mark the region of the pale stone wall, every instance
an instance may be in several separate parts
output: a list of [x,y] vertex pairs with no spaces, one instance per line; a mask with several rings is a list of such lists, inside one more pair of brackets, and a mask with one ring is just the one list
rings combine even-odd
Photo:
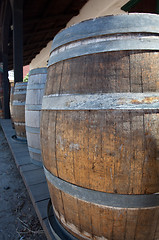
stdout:
[[81,10],[79,15],[72,18],[68,23],[66,27],[68,27],[79,22],[92,18],[100,17],[101,16],[111,15],[122,14],[126,14],[125,12],[121,10],[121,7],[129,1],[127,0],[89,0],[84,6]]
[[[124,14],[125,12],[121,10],[121,7],[129,1],[127,0],[89,0],[83,7],[80,11],[79,15],[78,15],[74,17],[67,23],[66,27],[68,27],[76,23],[92,18],[94,18],[102,16],[109,15]],[[41,67],[45,67],[47,66],[47,62],[49,58],[49,55],[51,47],[52,41],[51,41],[47,44],[46,48],[42,49],[40,53],[34,58],[30,64],[30,69]]]
[[52,41],[50,41],[45,48],[44,47],[38,55],[36,55],[36,57],[31,61],[30,66],[30,70],[35,68],[46,67],[47,65],[47,64],[49,57],[51,47]]

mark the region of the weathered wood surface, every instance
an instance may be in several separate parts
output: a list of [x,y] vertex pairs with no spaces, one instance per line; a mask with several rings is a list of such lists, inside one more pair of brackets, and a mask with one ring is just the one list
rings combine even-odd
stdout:
[[149,208],[121,208],[109,207],[101,205],[94,204],[89,202],[83,201],[66,193],[61,191],[48,182],[51,197],[54,204],[54,210],[58,219],[63,226],[69,231],[79,239],[122,239],[120,240],[129,239],[153,239],[158,240],[158,234],[157,229],[159,222],[158,223],[159,208],[155,207]]
[[13,97],[12,112],[13,115],[12,116],[16,133],[17,138],[22,139],[26,139],[25,121],[25,103],[26,95],[27,83],[21,82],[19,82],[15,84]]
[[[159,201],[158,194],[153,194],[159,192],[159,88],[158,71],[159,59],[159,53],[148,49],[123,51],[119,50],[98,53],[93,53],[82,56],[71,57],[61,61],[54,61],[54,49],[52,53],[45,93],[42,106],[41,135],[42,152],[45,168],[53,175],[65,181],[83,188],[107,193],[132,195],[155,195],[157,204],[147,207],[141,206],[137,208],[108,206],[83,200],[59,188],[48,179],[48,183],[55,212],[58,219],[65,228],[79,239],[139,240],[157,240],[159,236]],[[78,104],[73,100],[80,96],[90,95],[94,97],[92,103],[86,99]],[[117,99],[117,94],[120,94],[119,104],[110,106],[107,102],[107,95],[112,94],[111,101]],[[104,95],[104,109],[102,103],[92,110],[92,106],[97,99],[99,94]],[[73,50],[75,44],[67,42],[67,49]],[[131,104],[126,106],[129,97],[125,93],[132,95]],[[79,43],[77,38],[75,49]],[[109,46],[109,40],[104,44]],[[62,44],[59,48],[64,49]],[[59,106],[64,106],[61,110]],[[142,97],[138,98],[139,93]],[[140,32],[140,25],[138,31]]]
[[37,68],[39,69],[34,69],[29,72],[29,76],[27,88],[26,102],[25,109],[26,132],[29,152],[31,158],[35,164],[42,165],[41,147],[40,144],[40,118],[42,101],[43,93],[44,95],[45,84],[47,76],[47,68]]

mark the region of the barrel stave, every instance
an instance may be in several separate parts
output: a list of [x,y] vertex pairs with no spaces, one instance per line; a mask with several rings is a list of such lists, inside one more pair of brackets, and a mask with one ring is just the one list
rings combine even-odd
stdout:
[[[42,113],[41,120],[41,126],[40,128],[42,137],[40,139],[41,143],[41,147],[43,159],[43,161],[46,160],[47,157],[52,158],[52,161],[47,161],[46,164],[48,170],[49,168],[51,172],[56,176],[58,176],[57,162],[56,159],[56,141],[54,137],[55,137],[56,125],[56,112],[47,111],[44,113]],[[49,132],[48,130],[49,127]],[[44,146],[46,147],[43,147]]]
[[28,114],[25,115],[26,122],[29,122],[29,126],[32,127],[40,128],[40,111],[32,111],[30,110]]
[[149,240],[158,239],[154,237],[158,237],[157,228],[159,223],[158,221],[159,207],[143,208],[115,208],[95,204],[85,201],[83,201],[64,192],[62,192],[54,186],[48,182],[48,185],[50,190],[52,201],[54,204],[54,209],[56,216],[60,222],[65,228],[79,239],[118,239],[122,240],[145,239]]
[[14,122],[20,122],[25,124],[24,120],[25,112],[25,108],[24,110],[25,106],[23,105],[17,105],[13,103],[13,108],[14,108],[13,112],[13,116]]
[[[48,113],[43,113],[43,123],[47,123],[45,118],[49,118],[47,126],[48,131],[43,131],[43,138],[48,140],[49,144],[45,149],[43,155],[46,168],[53,172],[53,174],[65,180],[73,183],[77,185],[96,190],[103,191],[125,194],[147,194],[159,191],[158,160],[157,161],[158,147],[157,145],[159,141],[158,136],[155,135],[159,128],[158,115],[154,114],[132,113],[126,113],[117,111],[111,112],[101,111],[71,111],[58,111],[55,118],[55,113],[51,111],[48,117]],[[50,164],[50,156],[52,156],[52,160]],[[56,148],[55,146],[54,139],[56,139]],[[56,129],[54,129],[56,124]],[[144,129],[143,127],[144,120]]]
[[87,55],[88,56],[80,56],[77,58],[70,59],[60,62],[56,63],[48,68],[48,79],[46,87],[45,95],[54,94],[78,94],[87,93],[88,94],[99,93],[99,90],[101,93],[130,92],[158,92],[159,88],[158,73],[159,55],[158,51],[148,51],[150,52],[144,51],[126,51],[110,52]]

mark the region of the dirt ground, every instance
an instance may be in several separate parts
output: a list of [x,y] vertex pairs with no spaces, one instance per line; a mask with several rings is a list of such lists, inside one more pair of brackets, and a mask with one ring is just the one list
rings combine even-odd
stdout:
[[18,170],[15,165],[13,157],[3,133],[3,132],[0,126],[0,240],[46,240],[44,232],[42,229],[30,199],[27,191]]

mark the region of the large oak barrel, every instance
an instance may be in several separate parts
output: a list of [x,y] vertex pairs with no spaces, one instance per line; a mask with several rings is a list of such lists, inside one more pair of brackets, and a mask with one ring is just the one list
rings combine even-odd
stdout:
[[16,133],[16,136],[18,140],[22,140],[26,141],[26,137],[25,122],[25,104],[26,96],[27,82],[18,82],[15,84],[13,97],[12,112],[12,116]]
[[57,219],[66,230],[79,239],[139,240],[159,240],[159,112],[159,16],[148,14],[130,14],[128,15],[108,16],[82,22],[60,32],[54,39],[49,60],[48,77],[42,104],[41,135],[41,142],[44,165],[53,207]]
[[0,69],[0,118],[4,118],[3,104],[3,91],[2,82],[3,72],[1,68]]
[[29,76],[27,88],[26,102],[25,109],[26,132],[28,147],[31,159],[34,164],[41,165],[42,167],[42,160],[40,142],[40,117],[41,111],[42,99],[44,92],[45,85],[47,76],[47,68],[36,68],[38,69],[33,69],[29,72]]

